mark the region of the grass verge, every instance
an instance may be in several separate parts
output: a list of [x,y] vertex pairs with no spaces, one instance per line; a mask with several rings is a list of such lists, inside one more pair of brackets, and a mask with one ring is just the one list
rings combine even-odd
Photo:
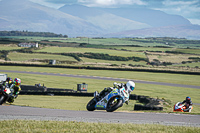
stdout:
[[[10,67],[0,66],[0,70],[13,70],[24,71],[24,70],[28,71],[41,72],[41,74],[44,72],[51,73],[76,74],[74,75],[92,75],[108,77],[112,77],[125,78],[145,80],[150,81],[155,81],[162,82],[186,84],[199,85],[200,76],[191,75],[171,74],[155,73],[135,72],[113,71],[92,70],[76,69],[69,69],[47,68],[21,67]],[[16,73],[7,73],[11,78],[19,77],[22,81],[22,85],[34,85],[38,83],[44,84],[47,88],[57,88],[72,89],[76,90],[78,84],[83,83],[83,82],[88,84],[88,92],[100,91],[106,87],[112,86],[114,80],[101,80],[95,79],[79,78],[59,76],[53,76],[34,74]],[[170,100],[170,105],[166,105],[164,108],[164,112],[172,112],[172,107],[176,102],[180,102],[184,100],[186,96],[191,96],[193,103],[200,103],[199,98],[200,93],[200,89],[184,88],[178,87],[157,85],[136,83],[136,87],[132,94],[148,96],[155,98]],[[80,102],[74,103],[74,101],[78,101],[79,97],[72,98],[71,96],[68,100],[67,97],[60,97],[56,99],[55,96],[47,98],[43,96],[47,100],[43,99],[39,99],[39,97],[33,96],[29,96],[25,97],[20,95],[16,100],[14,104],[24,105],[29,106],[35,106],[29,104],[34,102],[32,101],[36,101],[35,105],[42,103],[39,107],[43,107],[46,103],[44,102],[51,101],[47,104],[52,104],[51,108],[59,108],[61,107],[56,107],[58,102],[59,104],[66,103],[62,105],[66,108],[66,105],[70,107],[76,104],[80,104],[80,110],[84,110],[86,105],[90,98],[83,98]],[[199,105],[194,105],[193,113],[199,113],[200,107]],[[120,108],[126,110],[133,110],[133,105],[130,104],[127,108]],[[60,98],[60,101],[53,103],[55,97],[55,101]],[[73,104],[71,105],[67,105],[66,102]],[[75,110],[79,110],[79,108],[72,108]],[[19,103],[20,98],[24,98]],[[66,98],[64,101],[63,98]],[[29,101],[29,99],[33,99]]]
[[34,132],[32,133],[38,132],[36,133],[42,132],[46,132],[51,133],[60,132],[65,133],[63,132],[78,133],[100,133],[98,132],[105,133],[139,133],[143,132],[147,133],[156,132],[162,133],[165,132],[186,133],[196,133],[200,131],[200,127],[189,127],[173,126],[159,125],[159,127],[156,123],[155,125],[149,124],[122,124],[92,123],[88,123],[72,121],[73,122],[63,121],[43,121],[29,120],[31,121],[23,120],[3,120],[5,121],[0,121],[0,128],[2,133],[15,133]]

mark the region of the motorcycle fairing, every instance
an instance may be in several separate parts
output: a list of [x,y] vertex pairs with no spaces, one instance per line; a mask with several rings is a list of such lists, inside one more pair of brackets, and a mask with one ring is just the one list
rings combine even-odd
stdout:
[[175,105],[174,106],[174,110],[182,110],[182,107],[185,106],[179,103]]
[[95,108],[97,109],[101,109],[105,110],[107,106],[108,100],[113,97],[116,96],[120,96],[120,92],[119,94],[118,89],[114,89],[114,90],[107,94],[106,96],[96,103]]

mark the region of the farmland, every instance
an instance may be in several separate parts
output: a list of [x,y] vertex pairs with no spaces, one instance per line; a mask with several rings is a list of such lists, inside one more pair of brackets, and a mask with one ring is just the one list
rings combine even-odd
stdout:
[[[0,40],[1,56],[1,60],[10,63],[14,62],[23,63],[29,63],[29,64],[37,62],[39,64],[49,65],[48,64],[50,60],[56,60],[56,65],[67,66],[86,66],[108,68],[143,69],[164,70],[177,71],[181,71],[200,72],[200,50],[199,48],[200,42],[195,40],[191,40],[172,38],[148,38],[144,39],[138,38],[60,38],[56,37],[52,38],[44,37],[17,37],[10,39],[12,37]],[[16,42],[39,42],[39,48],[28,48],[18,47]]]
[[[67,38],[29,37],[9,37],[0,41],[0,64],[1,62],[0,70],[10,70],[32,72],[40,72],[41,74],[32,74],[7,72],[8,76],[13,77],[20,77],[23,85],[33,85],[37,83],[41,83],[48,87],[70,89],[76,90],[77,84],[84,83],[88,83],[88,92],[100,91],[105,87],[112,86],[114,80],[107,80],[93,79],[58,76],[52,76],[42,75],[42,73],[52,73],[95,76],[121,78],[128,79],[160,82],[200,86],[199,81],[200,64],[199,60],[200,56],[200,43],[194,39],[194,41],[181,39],[167,38],[148,39],[132,38]],[[152,130],[156,132],[199,132],[199,127],[182,127],[145,124],[123,124],[126,128],[115,128],[117,125],[118,127],[122,124],[87,123],[74,121],[70,122],[46,121],[14,120],[5,120],[0,123],[4,123],[3,132],[84,132],[106,132],[112,129],[112,132],[151,132]],[[136,88],[131,94],[142,95],[165,100],[164,108],[162,112],[168,113],[172,113],[173,106],[176,102],[184,100],[186,96],[190,96],[195,104],[191,114],[199,114],[200,107],[199,96],[200,94],[199,89],[187,88],[159,85],[136,83]],[[33,107],[85,111],[85,106],[91,97],[54,96],[20,95],[13,104],[21,106],[29,106]],[[134,105],[139,102],[131,99],[129,105],[125,105],[117,111],[123,112],[134,112]],[[39,42],[39,48],[30,48],[18,47],[19,42]],[[84,69],[88,67],[129,69],[128,71],[106,70],[102,70]],[[138,69],[155,70],[165,70],[170,72],[165,73],[157,72],[134,71]],[[79,69],[57,68],[51,66],[74,66]],[[46,67],[38,67],[26,66],[26,64],[39,64]],[[193,72],[193,74],[170,73],[175,71],[186,72]],[[56,60],[56,65],[50,65],[49,60]],[[19,129],[9,128],[10,124],[16,125]],[[15,64],[22,64],[25,66],[15,66]],[[57,126],[52,128],[52,124]],[[24,130],[24,125],[27,127]]]
[[[1,55],[1,63],[11,64],[11,66],[0,66],[1,70],[23,70],[37,72],[58,73],[80,75],[111,77],[139,80],[162,82],[199,86],[199,77],[198,75],[200,71],[200,51],[199,47],[200,43],[196,41],[172,38],[148,38],[144,39],[136,38],[60,38],[56,37],[52,38],[46,37],[9,37],[0,41]],[[56,88],[63,88],[74,89],[78,83],[83,82],[88,83],[90,87],[89,92],[93,92],[96,90],[100,91],[103,88],[101,87],[103,81],[105,87],[112,85],[113,81],[107,81],[75,78],[51,77],[47,77],[43,75],[35,75],[25,74],[7,73],[12,77],[18,76],[22,78],[23,84],[30,85],[37,83],[43,83],[46,85]],[[172,104],[180,99],[185,99],[185,92],[189,89],[183,88],[161,86],[157,85],[137,84],[138,88],[134,93],[138,95],[144,95],[156,98],[170,99]],[[30,48],[18,47],[19,42],[39,42],[39,48]],[[199,103],[198,98],[199,93],[198,90],[190,89],[188,94],[193,97],[194,102]],[[136,71],[141,69],[144,70],[162,70],[169,71],[169,73],[160,73]],[[48,66],[47,68],[26,66],[26,64],[39,64],[42,66]],[[63,68],[57,69],[52,66],[60,67],[65,66],[73,66],[79,69],[71,69]],[[192,72],[197,75],[177,74],[172,72]],[[84,69],[90,67],[99,68],[110,68],[107,70]],[[56,60],[56,65],[50,65],[49,60]],[[109,70],[111,68],[120,68],[120,71]],[[174,93],[181,94],[181,97],[174,97]],[[23,68],[19,66],[12,66],[16,64],[24,64]],[[63,82],[61,85],[53,84],[55,83]],[[194,111],[194,112],[198,112],[198,105]],[[121,71],[124,69],[129,71]],[[171,109],[166,108],[166,111]]]

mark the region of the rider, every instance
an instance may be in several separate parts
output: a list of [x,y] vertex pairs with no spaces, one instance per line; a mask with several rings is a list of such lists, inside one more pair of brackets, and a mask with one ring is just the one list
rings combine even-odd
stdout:
[[21,85],[21,80],[19,78],[15,78],[13,83],[10,88],[11,89],[13,89],[14,90],[13,95],[14,98],[17,98],[18,95],[20,90],[21,90],[20,83]]
[[190,97],[188,96],[187,95],[186,100],[185,100],[181,103],[184,104],[185,102],[186,109],[183,111],[186,112],[188,111],[189,112],[191,108],[190,106],[193,105],[193,104]]
[[[127,99],[129,98],[130,93],[134,90],[135,86],[135,83],[132,81],[128,81],[126,84],[122,83],[117,83],[115,82],[113,83],[114,87],[110,87],[106,88],[102,91],[101,91],[99,95],[100,97],[103,96],[107,95],[108,93],[112,91],[112,90],[118,88],[116,89],[120,89],[124,87]],[[124,103],[128,104],[128,100]]]
[[7,77],[6,80],[7,81],[4,81],[2,85],[8,87],[10,87],[13,83],[13,81],[11,77]]

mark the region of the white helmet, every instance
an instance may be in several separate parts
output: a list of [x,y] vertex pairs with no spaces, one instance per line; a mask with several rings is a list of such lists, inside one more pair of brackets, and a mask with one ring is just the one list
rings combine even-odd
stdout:
[[128,81],[126,84],[126,85],[128,92],[132,92],[133,91],[135,87],[135,83],[132,81]]

